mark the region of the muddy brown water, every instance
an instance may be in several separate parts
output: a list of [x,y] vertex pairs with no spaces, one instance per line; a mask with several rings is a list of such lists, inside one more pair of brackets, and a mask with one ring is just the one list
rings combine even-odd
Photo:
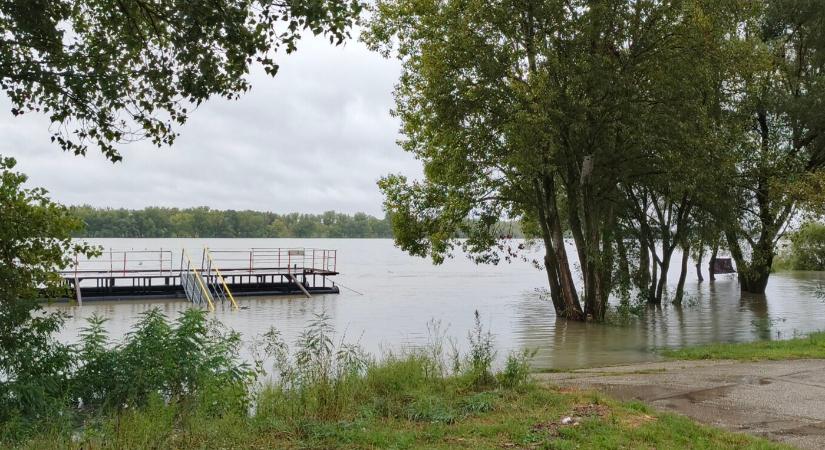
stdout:
[[[372,352],[426,344],[429,338],[428,323],[435,318],[462,347],[473,324],[474,311],[479,311],[483,324],[494,333],[500,358],[512,350],[536,349],[535,368],[573,368],[659,360],[656,350],[665,347],[679,347],[715,342],[737,342],[787,338],[825,328],[825,303],[814,295],[818,286],[825,283],[825,272],[774,273],[764,296],[742,295],[734,275],[721,276],[714,282],[699,283],[692,269],[686,284],[686,298],[682,307],[667,305],[646,311],[643,318],[630,325],[620,326],[574,323],[556,319],[552,306],[541,294],[546,287],[546,275],[524,260],[495,266],[477,265],[460,255],[437,266],[396,249],[391,240],[375,239],[93,239],[88,241],[106,248],[127,249],[187,248],[199,253],[205,244],[212,248],[245,249],[252,247],[303,247],[338,249],[338,282],[356,292],[343,287],[338,295],[319,295],[309,299],[302,297],[239,297],[240,310],[219,306],[213,315],[228,326],[240,331],[246,341],[274,326],[291,342],[319,313],[327,312],[338,332]],[[70,317],[60,338],[73,343],[88,317],[95,313],[109,319],[106,326],[113,338],[119,339],[129,330],[140,313],[156,306],[172,317],[190,306],[184,299],[154,301],[86,302],[81,306],[50,304],[47,309],[65,311]],[[671,286],[675,284],[678,274],[673,268],[670,275]],[[538,248],[527,256],[539,257],[542,249]],[[681,256],[674,255],[674,266]]]

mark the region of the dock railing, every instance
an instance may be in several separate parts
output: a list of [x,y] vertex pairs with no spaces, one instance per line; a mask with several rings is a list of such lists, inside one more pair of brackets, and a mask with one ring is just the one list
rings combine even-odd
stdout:
[[70,270],[81,278],[84,274],[89,275],[109,274],[113,276],[128,276],[145,274],[174,276],[180,270],[180,266],[176,268],[173,263],[175,252],[171,249],[145,250],[117,250],[111,248],[102,250],[100,256],[89,258],[77,255],[74,256],[74,263]]
[[231,271],[235,272],[244,271],[251,273],[262,270],[277,271],[282,271],[286,273],[292,273],[296,271],[307,271],[321,273],[331,273],[337,271],[337,250],[309,248],[252,248],[247,250],[223,249],[209,249],[216,263],[225,272]]
[[[209,249],[210,259],[203,257],[199,268],[203,273],[209,264],[225,273],[253,272],[264,270],[291,273],[304,271],[321,274],[337,272],[337,250],[313,248],[252,248],[250,249]],[[75,256],[73,265],[62,272],[64,276],[70,275],[81,279],[85,276],[103,276],[117,278],[148,276],[176,276],[185,268],[183,250],[162,249],[156,250],[117,250],[111,249],[104,249],[100,256],[91,258]],[[180,261],[174,265],[175,260]]]

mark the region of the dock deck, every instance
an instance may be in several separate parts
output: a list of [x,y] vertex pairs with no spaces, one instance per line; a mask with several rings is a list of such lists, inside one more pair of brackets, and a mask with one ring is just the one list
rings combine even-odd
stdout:
[[[125,300],[163,298],[190,298],[186,283],[189,282],[206,291],[215,293],[216,298],[243,296],[302,295],[339,293],[339,289],[329,277],[337,275],[337,251],[328,249],[298,248],[253,248],[244,250],[204,248],[200,251],[163,249],[153,250],[119,250],[107,249],[97,258],[76,258],[73,267],[59,273],[79,301],[98,300]],[[190,281],[194,275],[198,283]],[[200,261],[190,255],[200,257]]]

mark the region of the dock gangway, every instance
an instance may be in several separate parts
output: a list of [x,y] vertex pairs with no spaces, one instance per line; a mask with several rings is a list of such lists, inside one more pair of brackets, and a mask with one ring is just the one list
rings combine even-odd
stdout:
[[238,309],[238,305],[228,285],[214,259],[208,247],[204,247],[202,260],[203,274],[207,282],[206,283],[210,290],[214,299],[223,303],[230,303],[234,309]]
[[183,289],[188,300],[194,304],[200,306],[206,306],[211,310],[215,309],[214,303],[212,295],[199,271],[192,262],[186,250],[181,251],[181,263],[180,278]]

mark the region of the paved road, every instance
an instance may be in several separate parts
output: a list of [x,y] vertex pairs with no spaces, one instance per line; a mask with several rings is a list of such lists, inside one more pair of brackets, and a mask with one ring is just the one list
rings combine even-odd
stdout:
[[683,414],[700,422],[739,432],[745,432],[806,449],[825,449],[825,360],[795,360],[789,361],[740,362],[730,361],[675,361],[579,370],[562,373],[538,374],[539,379],[555,385],[597,389],[623,400],[642,400],[658,409]]

